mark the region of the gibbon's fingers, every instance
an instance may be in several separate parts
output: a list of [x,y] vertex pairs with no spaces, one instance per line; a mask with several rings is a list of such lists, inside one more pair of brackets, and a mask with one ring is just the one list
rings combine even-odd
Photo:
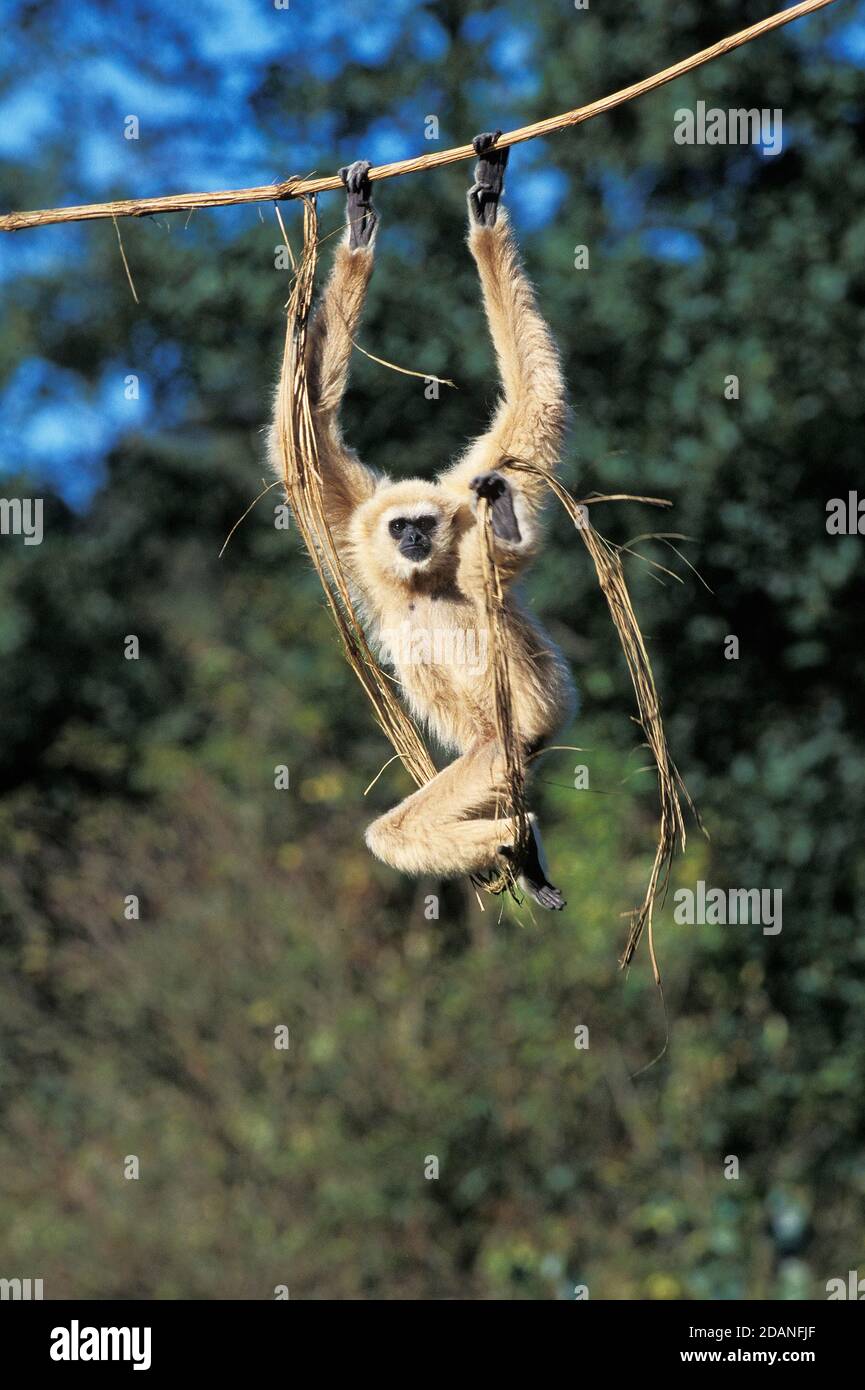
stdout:
[[469,207],[475,222],[479,225],[492,226],[496,223],[498,202],[503,190],[504,172],[510,152],[509,147],[498,150],[490,148],[501,134],[501,130],[479,134],[473,138],[472,143],[478,158],[474,174],[474,182],[468,192]]
[[341,167],[338,174],[347,190],[346,216],[350,232],[350,249],[363,249],[369,246],[378,221],[378,215],[372,204],[372,194],[370,181],[368,175],[372,164],[367,160],[357,160],[350,165]]
[[522,538],[514,509],[511,488],[506,479],[496,469],[471,479],[469,487],[480,498],[484,498],[490,503],[493,534],[498,539],[518,544]]
[[525,876],[521,876],[518,880],[519,885],[524,887],[531,897],[541,906],[548,910],[558,911],[563,910],[566,905],[566,901],[559,890],[548,885],[537,887],[530,885]]
[[470,481],[469,486],[472,491],[476,492],[477,496],[493,502],[504,494],[507,489],[507,483],[503,476],[496,470],[492,470],[483,474],[478,475]]

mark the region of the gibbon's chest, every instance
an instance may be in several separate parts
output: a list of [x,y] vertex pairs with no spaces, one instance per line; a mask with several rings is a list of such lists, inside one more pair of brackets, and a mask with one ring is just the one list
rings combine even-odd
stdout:
[[407,688],[471,687],[489,671],[489,632],[473,605],[456,603],[448,599],[417,596],[382,616],[379,627],[379,639],[383,656],[393,665],[399,678]]

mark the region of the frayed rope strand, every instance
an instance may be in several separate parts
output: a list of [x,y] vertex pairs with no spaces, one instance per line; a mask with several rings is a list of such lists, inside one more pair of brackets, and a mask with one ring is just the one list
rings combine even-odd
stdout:
[[318,220],[314,197],[304,198],[304,244],[287,309],[284,351],[277,396],[277,433],[286,495],[319,578],[344,647],[346,658],[373,706],[376,719],[418,787],[433,778],[437,771],[416,727],[396,699],[388,681],[371,650],[356,610],[326,516],[309,391],[306,348],[318,249]]
[[[684,852],[686,835],[680,800],[685,802],[702,830],[701,820],[669,751],[652,667],[628,589],[618,548],[603,538],[589,522],[585,504],[575,500],[558,480],[536,465],[514,458],[502,464],[503,469],[529,472],[545,480],[570,517],[590,555],[628,666],[637,703],[639,723],[645,734],[657,770],[660,813],[658,844],[644,899],[632,913],[630,930],[620,964],[623,968],[631,963],[642,935],[646,931],[655,982],[660,986],[661,978],[654,945],[654,908],[664,899],[677,842]],[[662,506],[670,505],[662,499],[634,498],[619,494],[617,500],[638,500]],[[595,502],[605,500],[597,496],[587,500]]]

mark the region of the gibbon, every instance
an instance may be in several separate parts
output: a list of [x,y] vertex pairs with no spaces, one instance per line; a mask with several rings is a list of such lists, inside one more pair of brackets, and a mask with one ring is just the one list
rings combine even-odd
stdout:
[[[533,754],[574,713],[574,691],[563,656],[510,587],[537,553],[541,543],[540,514],[547,488],[542,478],[522,471],[507,479],[508,461],[528,461],[550,472],[556,468],[568,412],[557,349],[522,268],[512,231],[499,204],[509,150],[491,148],[501,131],[477,136],[475,180],[468,192],[470,250],[476,263],[504,392],[488,430],[433,482],[415,478],[393,482],[369,469],[343,441],[338,414],[347,383],[350,358],[372,270],[378,215],[372,204],[368,161],[359,161],[339,171],[347,192],[347,230],[309,331],[307,366],[321,475],[329,525],[372,641],[392,668],[411,712],[456,759],[433,779],[367,827],[366,844],[379,859],[406,874],[448,877],[510,867],[524,890],[545,909],[562,909],[565,899],[549,881],[536,821],[522,862],[514,865],[515,821],[498,813],[506,798],[505,757],[496,735],[491,635],[487,628],[477,498],[490,501],[496,562],[506,594],[506,623],[514,724],[526,755]],[[270,446],[272,465],[281,473],[274,428]]]

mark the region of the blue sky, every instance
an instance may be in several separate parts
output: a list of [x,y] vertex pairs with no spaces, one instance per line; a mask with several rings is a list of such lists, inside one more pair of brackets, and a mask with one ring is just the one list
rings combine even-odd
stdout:
[[[46,176],[42,206],[174,190],[179,186],[204,189],[260,183],[311,167],[327,136],[328,112],[316,113],[314,131],[291,133],[292,169],[274,169],[269,144],[258,128],[250,103],[270,62],[301,64],[325,81],[336,82],[347,61],[378,70],[399,58],[394,45],[406,38],[429,71],[430,90],[434,90],[437,68],[447,61],[448,36],[419,0],[352,0],[351,5],[301,0],[247,0],[211,0],[201,6],[158,0],[152,6],[156,21],[141,27],[134,5],[98,6],[86,3],[46,6],[35,24],[22,25],[22,0],[5,0],[5,41],[0,60],[0,161],[26,162],[38,171],[43,152],[62,134],[69,159]],[[58,484],[73,505],[84,505],[99,477],[99,462],[123,430],[148,426],[148,400],[119,405],[114,373],[94,387],[37,359],[22,362],[0,395],[0,472],[28,468]],[[500,85],[495,109],[514,110],[517,123],[534,89],[532,7],[516,22],[512,10],[475,11],[467,3],[464,35],[487,46]],[[0,237],[0,282],[8,294],[17,280],[74,263],[89,229],[70,226]],[[561,171],[529,167],[514,191],[515,214],[528,232],[552,219],[568,193]],[[418,122],[414,108],[384,113],[363,136],[363,151],[376,163],[416,154]],[[865,67],[865,3],[849,6],[850,22],[832,38],[831,52],[836,61]],[[637,219],[648,192],[638,178],[606,180],[604,195],[619,226]],[[682,227],[655,227],[646,233],[646,252],[671,261],[700,255],[699,241]],[[147,139],[119,140],[116,133],[126,114],[139,114]],[[533,148],[539,165],[543,152],[539,141]]]

